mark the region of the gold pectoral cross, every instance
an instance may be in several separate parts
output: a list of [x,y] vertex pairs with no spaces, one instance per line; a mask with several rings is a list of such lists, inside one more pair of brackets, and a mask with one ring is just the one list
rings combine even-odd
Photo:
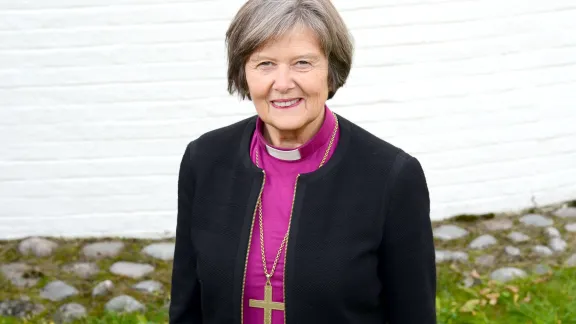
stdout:
[[272,324],[272,310],[276,310],[285,311],[285,304],[278,302],[272,302],[272,285],[268,279],[264,288],[264,300],[258,300],[250,299],[249,302],[250,307],[258,308],[262,308],[264,311],[264,324]]

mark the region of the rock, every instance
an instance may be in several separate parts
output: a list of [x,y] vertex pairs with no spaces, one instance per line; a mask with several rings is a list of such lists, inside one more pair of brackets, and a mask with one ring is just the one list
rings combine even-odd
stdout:
[[534,274],[541,275],[545,274],[551,271],[551,268],[547,265],[543,264],[539,264],[534,267],[533,272]]
[[0,270],[4,277],[8,280],[14,285],[18,287],[31,287],[35,286],[38,282],[39,278],[43,276],[43,274],[35,268],[23,263],[10,263],[12,264],[1,265]]
[[562,239],[558,237],[555,237],[550,240],[549,245],[553,252],[562,252],[566,250],[567,246],[567,242]]
[[174,253],[175,249],[175,243],[156,243],[147,246],[141,252],[156,259],[162,260],[166,261],[173,260]]
[[6,301],[0,302],[0,316],[23,318],[36,315],[41,313],[45,310],[44,306],[39,304],[35,304],[30,301],[24,300],[10,300]]
[[506,246],[505,249],[505,253],[510,256],[513,257],[517,257],[521,255],[521,253],[520,249],[512,246]]
[[87,245],[83,247],[83,254],[88,258],[96,259],[101,258],[112,257],[116,257],[121,251],[124,247],[124,243],[115,241],[108,241],[106,242],[102,242],[94,243]]
[[559,209],[554,212],[554,216],[556,216],[562,218],[576,218],[576,207],[564,207]]
[[512,241],[516,243],[518,243],[525,242],[530,240],[530,237],[520,232],[512,232],[506,237]]
[[106,280],[101,282],[95,286],[92,292],[92,296],[103,296],[108,294],[111,293],[114,288],[114,283],[110,280]]
[[120,296],[116,297],[111,300],[104,306],[107,311],[116,312],[129,313],[133,312],[142,311],[146,310],[145,306],[135,299],[133,297],[125,295]]
[[482,284],[482,280],[478,278],[473,277],[469,275],[467,276],[466,276],[462,282],[462,285],[467,288],[471,288],[471,287],[480,285]]
[[446,241],[462,238],[468,235],[470,233],[464,229],[460,227],[453,225],[443,225],[433,230],[435,231],[433,231],[434,238]]
[[505,218],[499,218],[490,220],[484,222],[483,225],[488,231],[497,231],[508,230],[512,228],[513,227],[513,223],[511,219]]
[[161,283],[157,281],[151,280],[147,280],[149,281],[143,281],[136,284],[131,287],[136,290],[148,293],[153,293],[157,292],[162,291],[163,288]]
[[551,219],[541,215],[537,214],[527,214],[520,218],[520,222],[527,226],[540,227],[545,227],[552,226],[554,222]]
[[469,245],[470,249],[480,249],[478,250],[484,249],[493,245],[497,244],[497,240],[493,236],[489,235],[486,234],[479,237],[472,241]]
[[494,266],[496,259],[494,255],[483,255],[476,258],[475,263],[476,265],[484,267],[490,267]]
[[566,224],[565,227],[566,231],[571,232],[576,232],[576,223],[569,223],[571,224]]
[[436,251],[436,263],[448,262],[457,261],[465,262],[468,261],[468,254],[464,252],[457,251],[437,250]]
[[532,248],[532,251],[536,254],[542,256],[551,256],[553,253],[553,251],[549,248],[547,246],[537,245]]
[[567,267],[576,267],[576,253],[575,253],[566,260],[564,264]]
[[120,261],[115,263],[110,267],[110,271],[114,274],[129,277],[134,279],[138,279],[145,276],[150,273],[154,271],[154,267],[148,264],[137,263]]
[[54,301],[60,301],[72,296],[79,294],[78,290],[62,281],[54,281],[49,283],[44,287],[40,293],[40,297]]
[[75,303],[70,303],[61,306],[56,313],[54,319],[56,323],[68,323],[77,320],[83,319],[87,314],[85,307],[79,304]]
[[557,238],[561,237],[561,235],[557,228],[551,227],[547,227],[545,230],[545,234],[550,238]]
[[520,269],[511,267],[504,267],[506,268],[501,268],[491,273],[490,278],[493,280],[498,281],[504,283],[513,280],[517,278],[523,278],[527,276],[526,272]]
[[43,257],[50,256],[58,246],[58,244],[49,240],[41,238],[36,237],[32,237],[24,240],[20,242],[19,247],[19,251],[24,255],[29,255],[31,254],[37,257]]
[[100,271],[98,266],[94,263],[72,263],[74,264],[65,265],[62,269],[66,272],[73,273],[79,277],[85,279],[87,279],[95,275]]

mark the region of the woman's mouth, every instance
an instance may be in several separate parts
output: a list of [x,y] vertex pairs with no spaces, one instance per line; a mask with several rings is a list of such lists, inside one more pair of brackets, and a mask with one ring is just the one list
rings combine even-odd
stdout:
[[271,101],[271,103],[274,108],[281,109],[287,109],[292,108],[298,106],[303,99],[301,98],[297,98],[293,99],[289,99],[275,100]]

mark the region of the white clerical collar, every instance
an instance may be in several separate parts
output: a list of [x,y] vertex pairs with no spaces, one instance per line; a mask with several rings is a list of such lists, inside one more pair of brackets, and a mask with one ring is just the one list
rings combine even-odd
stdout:
[[265,145],[267,151],[269,155],[276,158],[280,160],[289,161],[293,161],[300,160],[301,158],[301,154],[299,150],[300,149],[288,150],[280,150],[275,148],[268,145]]

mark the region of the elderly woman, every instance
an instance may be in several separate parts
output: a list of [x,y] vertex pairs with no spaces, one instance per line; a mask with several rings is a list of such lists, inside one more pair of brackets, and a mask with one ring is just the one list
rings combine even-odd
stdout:
[[424,324],[435,323],[436,270],[431,223],[429,217],[429,196],[424,173],[417,159],[331,111],[325,104],[345,82],[351,69],[353,48],[347,28],[329,0],[249,0],[239,11],[227,31],[229,91],[253,102],[258,115],[207,133],[187,145],[180,167],[178,187],[178,211],[169,323],[222,324],[226,323],[279,324],[357,323]]

